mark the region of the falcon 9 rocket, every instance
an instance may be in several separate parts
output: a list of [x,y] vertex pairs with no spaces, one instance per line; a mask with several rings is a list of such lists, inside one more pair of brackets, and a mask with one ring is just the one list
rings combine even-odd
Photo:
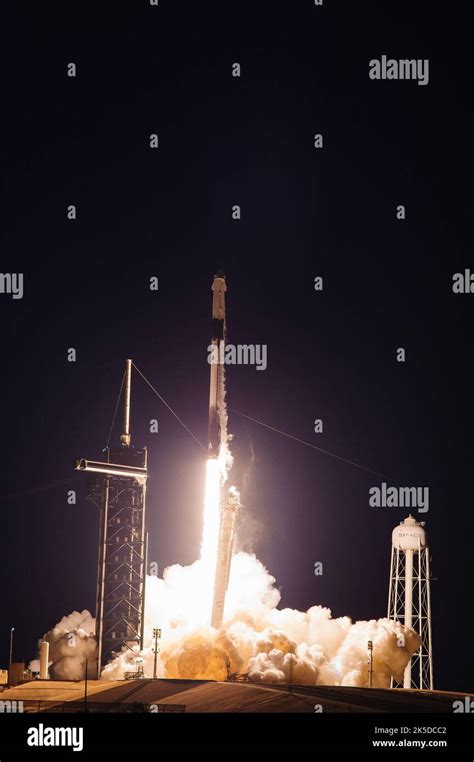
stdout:
[[[221,407],[224,403],[224,366],[223,362],[226,336],[225,303],[226,283],[224,275],[215,275],[211,289],[213,293],[212,318],[211,356],[209,412],[209,434],[208,457],[214,459],[218,458],[222,439],[226,438],[226,426],[224,420],[225,411]],[[230,488],[226,496],[222,500],[222,489],[219,490],[219,531],[217,543],[216,566],[212,571],[214,580],[211,620],[211,625],[218,630],[222,625],[233,547],[235,522],[239,505],[238,494],[234,488]]]

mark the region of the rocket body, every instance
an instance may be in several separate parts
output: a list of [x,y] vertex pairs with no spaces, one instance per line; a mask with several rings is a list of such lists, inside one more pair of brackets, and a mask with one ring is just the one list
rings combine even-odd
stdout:
[[223,391],[223,378],[224,366],[221,361],[224,355],[226,326],[225,321],[225,302],[226,282],[224,276],[214,276],[212,287],[213,294],[212,313],[212,324],[210,352],[209,356],[210,368],[209,426],[208,443],[208,456],[217,459],[221,438],[219,415],[219,407]]
[[[224,404],[225,383],[224,368],[224,360],[226,333],[225,296],[227,288],[225,278],[220,275],[215,275],[212,285],[213,294],[211,344],[209,348],[210,376],[208,458],[218,458],[221,444],[226,438],[226,416]],[[222,625],[233,550],[234,532],[239,503],[238,494],[235,488],[230,488],[223,500],[221,493],[219,500],[219,528],[215,566],[213,570],[214,580],[210,622],[212,627],[219,629]],[[223,485],[220,483],[220,494]]]
[[236,520],[239,507],[239,500],[238,493],[234,490],[229,490],[226,501],[222,508],[221,515],[219,539],[215,578],[213,603],[211,615],[211,626],[217,629],[221,628],[224,616],[225,600],[229,579],[233,550],[234,536]]

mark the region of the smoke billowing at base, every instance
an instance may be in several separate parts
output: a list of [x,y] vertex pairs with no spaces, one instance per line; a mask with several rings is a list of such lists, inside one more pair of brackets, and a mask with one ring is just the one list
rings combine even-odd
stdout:
[[[202,603],[207,586],[205,565],[199,560],[189,566],[172,565],[165,570],[162,578],[151,576],[147,577],[146,601],[145,645],[142,651],[125,650],[103,669],[101,679],[120,679],[136,669],[136,658],[142,657],[145,677],[153,677],[153,627],[161,627],[157,677],[169,678],[225,680],[230,673],[248,673],[248,679],[255,682],[323,685],[368,686],[368,641],[373,640],[373,687],[390,687],[390,676],[402,680],[404,668],[420,643],[419,635],[399,623],[386,619],[354,622],[348,617],[332,618],[330,609],[316,605],[303,612],[288,608],[279,609],[280,594],[271,575],[254,555],[239,553],[233,557],[223,627],[219,630],[212,629],[205,621],[208,613]],[[96,655],[94,620],[87,611],[66,616],[44,638],[50,642],[51,677],[58,679],[76,679],[84,676],[86,657],[91,665]]]
[[[95,620],[87,609],[80,612],[74,611],[69,615],[62,618],[60,622],[41,639],[50,643],[49,650],[50,665],[49,670],[50,678],[58,680],[71,680],[82,679],[85,674],[85,664],[94,665],[97,659],[97,646],[95,638]],[[34,672],[38,672],[40,667],[39,658],[30,663],[29,668]]]

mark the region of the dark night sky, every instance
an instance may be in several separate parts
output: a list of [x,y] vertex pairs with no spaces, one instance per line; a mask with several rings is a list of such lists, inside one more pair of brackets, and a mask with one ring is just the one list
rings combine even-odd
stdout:
[[[474,296],[451,293],[452,274],[472,266],[472,71],[466,22],[444,4],[439,14],[430,2],[325,2],[322,9],[310,2],[209,3],[161,0],[157,9],[144,1],[86,3],[78,1],[24,5],[4,18],[2,51],[1,230],[2,272],[24,272],[24,299],[0,295],[3,367],[2,444],[2,571],[4,580],[0,621],[0,664],[6,665],[10,625],[16,626],[15,658],[33,658],[36,639],[73,609],[94,608],[98,522],[97,510],[85,500],[85,477],[72,469],[76,456],[97,457],[106,441],[126,356],[133,360],[204,443],[207,435],[208,363],[212,275],[221,267],[228,279],[228,339],[233,343],[267,343],[269,369],[233,366],[227,374],[230,406],[387,475],[391,484],[430,486],[430,512],[418,517],[427,521],[432,555],[432,597],[435,685],[439,688],[474,691],[472,648],[472,321]],[[406,516],[406,509],[368,507],[368,490],[378,478],[231,415],[236,467],[246,511],[256,529],[254,550],[278,581],[284,606],[305,609],[317,602],[330,607],[335,617],[376,618],[386,615],[391,529]],[[198,555],[205,467],[202,452],[135,374],[133,385],[132,433],[135,446],[149,446],[150,477],[147,510],[151,557],[161,565],[192,562]],[[430,58],[430,83],[369,81],[367,61],[384,53],[397,58]],[[395,205],[406,204],[407,221],[395,220]],[[324,150],[313,149],[314,132],[324,133]],[[66,220],[66,205],[77,204],[78,220]],[[313,420],[324,418],[324,435],[313,435]],[[77,62],[77,79],[66,78],[67,62]],[[148,420],[158,416],[160,434],[148,433]],[[242,205],[242,221],[231,220],[231,205]],[[159,293],[148,291],[149,276],[159,276]],[[324,276],[324,292],[313,292],[314,276]],[[67,505],[68,489],[78,489],[78,505]],[[398,346],[406,347],[407,363],[394,361]],[[159,133],[159,150],[147,147],[151,132]],[[78,362],[66,362],[67,347],[77,348]],[[232,62],[242,63],[241,79],[231,77]],[[314,561],[324,562],[324,576],[314,577]]]

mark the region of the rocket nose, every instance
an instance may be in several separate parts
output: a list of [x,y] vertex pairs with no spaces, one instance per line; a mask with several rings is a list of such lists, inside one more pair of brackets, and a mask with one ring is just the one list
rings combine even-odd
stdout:
[[213,292],[218,291],[222,292],[226,292],[227,290],[226,281],[225,276],[214,276],[214,277],[211,288]]

